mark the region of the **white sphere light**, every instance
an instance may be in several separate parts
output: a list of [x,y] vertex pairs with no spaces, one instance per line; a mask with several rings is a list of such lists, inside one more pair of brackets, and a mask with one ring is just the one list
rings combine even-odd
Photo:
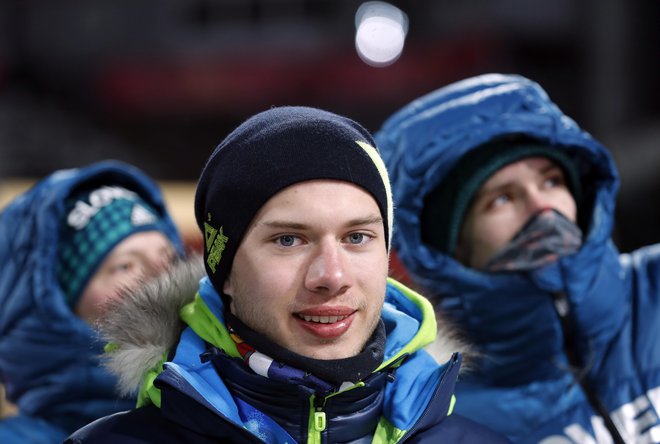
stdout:
[[372,66],[379,67],[388,66],[398,59],[402,52],[408,28],[408,20],[406,14],[396,7],[388,3],[379,1],[370,1],[362,4],[358,9],[355,16],[356,30],[355,42],[357,53],[364,62]]

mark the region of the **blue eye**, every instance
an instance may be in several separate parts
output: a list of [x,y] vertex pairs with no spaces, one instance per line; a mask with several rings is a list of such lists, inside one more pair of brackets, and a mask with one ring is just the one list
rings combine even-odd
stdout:
[[544,184],[546,188],[553,188],[558,187],[564,185],[564,182],[562,177],[560,176],[556,176],[558,177],[551,177],[546,179]]
[[284,235],[277,238],[278,243],[282,246],[288,247],[294,245],[296,240],[296,237],[292,235]]
[[363,242],[364,238],[364,234],[362,233],[353,233],[349,235],[349,242],[353,244],[359,244]]
[[498,196],[492,201],[490,206],[494,208],[498,207],[507,203],[511,200],[509,196],[505,194],[503,194]]

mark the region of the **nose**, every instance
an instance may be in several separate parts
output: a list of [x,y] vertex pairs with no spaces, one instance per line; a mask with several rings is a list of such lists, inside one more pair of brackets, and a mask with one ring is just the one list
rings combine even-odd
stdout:
[[535,188],[531,188],[527,190],[526,209],[528,217],[529,216],[536,214],[541,211],[548,209],[552,207],[550,199],[541,192],[541,190]]
[[338,243],[331,240],[324,241],[319,245],[318,250],[312,259],[308,267],[305,278],[305,285],[308,290],[326,295],[333,296],[343,293],[350,285],[350,272],[347,262],[346,254]]

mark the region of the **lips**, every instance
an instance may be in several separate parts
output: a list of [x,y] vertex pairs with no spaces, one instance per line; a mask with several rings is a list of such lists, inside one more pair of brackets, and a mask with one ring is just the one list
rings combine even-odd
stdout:
[[335,308],[311,309],[296,313],[294,317],[299,325],[306,331],[319,338],[324,340],[337,338],[345,333],[350,327],[357,311],[353,309],[345,307],[339,307]]

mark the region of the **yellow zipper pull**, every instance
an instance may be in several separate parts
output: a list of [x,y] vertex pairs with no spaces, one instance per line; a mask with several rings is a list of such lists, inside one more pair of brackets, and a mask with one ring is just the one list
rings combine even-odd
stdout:
[[321,411],[318,411],[314,413],[314,427],[317,432],[320,432],[325,430],[326,426],[326,416],[325,412]]

